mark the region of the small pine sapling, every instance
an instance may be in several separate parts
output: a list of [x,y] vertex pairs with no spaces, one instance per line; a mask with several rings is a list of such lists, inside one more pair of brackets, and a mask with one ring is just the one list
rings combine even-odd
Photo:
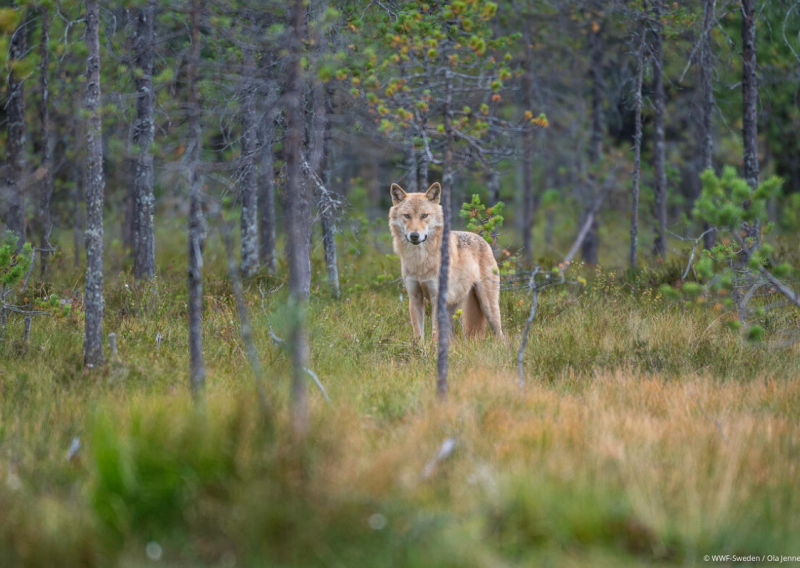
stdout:
[[[774,176],[753,188],[730,166],[725,168],[720,178],[711,169],[701,174],[702,192],[695,205],[694,214],[696,218],[707,223],[718,235],[717,245],[704,252],[692,267],[693,253],[683,277],[693,268],[698,282],[683,282],[680,290],[664,284],[661,291],[665,298],[690,302],[706,303],[717,310],[731,310],[737,316],[729,321],[729,327],[736,331],[744,329],[744,337],[753,342],[762,340],[765,334],[763,323],[765,311],[777,304],[755,301],[752,306],[750,301],[780,293],[795,307],[800,308],[800,297],[785,281],[797,271],[788,262],[780,262],[774,257],[775,249],[767,240],[774,226],[768,222],[767,209],[768,200],[780,194],[782,180]],[[751,227],[759,227],[758,234],[751,231]]]
[[467,221],[466,229],[470,231],[478,234],[491,245],[496,246],[497,240],[496,229],[502,227],[504,220],[503,214],[505,206],[503,202],[499,201],[493,206],[488,208],[482,203],[479,195],[474,194],[471,201],[463,204],[459,215]]
[[7,320],[10,313],[17,317],[28,318],[34,315],[50,315],[60,317],[64,317],[69,314],[71,305],[62,303],[56,294],[43,299],[35,299],[33,303],[29,302],[28,298],[23,298],[23,305],[17,305],[11,302],[13,295],[23,292],[31,275],[34,256],[34,249],[29,241],[17,252],[18,236],[11,231],[7,230],[0,246],[0,343],[4,340]]

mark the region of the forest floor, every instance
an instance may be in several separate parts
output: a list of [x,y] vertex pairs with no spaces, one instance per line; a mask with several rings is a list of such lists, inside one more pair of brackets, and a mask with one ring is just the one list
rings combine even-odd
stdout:
[[[328,390],[329,404],[309,382],[311,425],[306,444],[296,445],[289,431],[289,360],[268,336],[267,313],[278,335],[285,336],[285,286],[262,300],[258,286],[271,291],[282,282],[262,275],[244,283],[269,404],[267,414],[257,405],[255,384],[239,334],[238,318],[219,240],[212,235],[206,265],[204,342],[207,379],[204,406],[194,405],[189,394],[185,271],[181,236],[170,242],[158,258],[162,270],[153,282],[136,285],[128,272],[110,266],[106,278],[105,333],[116,332],[120,356],[99,369],[85,370],[82,364],[81,276],[65,250],[53,263],[51,282],[31,288],[34,296],[54,292],[75,302],[69,317],[35,319],[28,347],[20,343],[22,325],[12,321],[0,360],[0,566],[206,566],[243,567],[364,566],[453,567],[702,565],[706,555],[800,555],[800,347],[783,345],[782,331],[799,325],[796,312],[772,312],[763,342],[750,344],[725,324],[732,316],[709,305],[670,303],[660,297],[658,284],[675,276],[669,267],[631,277],[607,269],[584,270],[587,286],[554,288],[542,293],[524,362],[527,385],[517,388],[516,354],[531,300],[525,291],[503,291],[500,304],[510,347],[493,339],[453,341],[451,354],[449,399],[441,403],[435,393],[436,347],[414,344],[399,278],[399,263],[384,240],[341,245],[342,300],[329,300],[319,250],[315,250],[315,279],[308,317],[311,342],[310,365]],[[434,461],[446,440],[453,450]]]

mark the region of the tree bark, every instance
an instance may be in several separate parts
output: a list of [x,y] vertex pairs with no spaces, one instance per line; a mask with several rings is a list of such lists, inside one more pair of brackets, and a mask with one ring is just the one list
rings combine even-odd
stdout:
[[664,96],[663,75],[663,25],[661,21],[662,9],[662,0],[654,0],[653,7],[653,44],[652,48],[653,58],[653,102],[655,111],[654,128],[654,210],[656,234],[654,244],[654,255],[666,259],[667,194],[667,188],[665,154]]
[[202,152],[201,123],[201,110],[198,85],[200,46],[200,11],[202,7],[202,0],[192,0],[190,7],[190,30],[191,46],[187,69],[189,89],[189,131],[190,135],[189,160],[189,180],[190,202],[188,220],[188,239],[189,343],[190,365],[190,389],[196,400],[201,398],[205,384],[205,374],[202,331],[203,311],[203,286],[202,279],[203,259],[202,255],[205,237],[205,224],[201,202],[202,178],[198,170]]
[[[6,105],[7,127],[7,148],[6,153],[8,162],[6,183],[8,195],[8,203],[6,223],[6,228],[18,236],[17,251],[21,249],[24,243],[26,227],[24,189],[25,182],[24,178],[26,165],[25,144],[25,109],[23,77],[15,76],[13,69],[10,65],[7,79],[8,99]],[[13,33],[9,47],[9,61],[22,59],[27,49],[25,18],[23,13],[22,24]]]
[[257,133],[258,133],[255,86],[253,78],[255,74],[255,66],[252,51],[248,47],[245,51],[244,60],[244,68],[245,78],[241,95],[242,101],[242,139],[241,143],[243,172],[241,178],[242,182],[240,191],[241,211],[240,221],[241,243],[241,271],[243,276],[248,277],[253,275],[259,269],[258,216],[257,200],[258,194],[258,175],[256,159],[257,153]]
[[438,351],[437,368],[437,394],[443,398],[448,394],[448,373],[450,332],[452,323],[450,313],[447,306],[447,299],[449,275],[450,253],[451,214],[450,205],[450,195],[452,187],[452,155],[453,133],[451,112],[452,94],[452,86],[449,68],[445,73],[445,98],[443,108],[443,115],[445,142],[442,166],[443,170],[441,204],[444,219],[442,233],[440,267],[438,283],[436,316],[437,320]]
[[[489,175],[488,187],[490,207],[494,207],[500,200],[500,176],[498,170],[492,170]],[[493,254],[497,257],[498,253],[498,245],[497,241],[498,235],[498,229],[495,228],[491,234]]]
[[[534,134],[529,124],[523,135],[523,219],[522,223],[524,260],[526,265],[530,265],[532,261],[532,233],[535,211],[535,202],[533,172],[534,150]],[[525,45],[525,52],[523,82],[524,88],[524,104],[526,110],[533,111],[534,103],[533,78],[533,49],[530,28],[532,24],[532,17],[526,16],[524,39]]]
[[301,168],[304,124],[302,103],[304,84],[301,62],[305,32],[305,1],[293,0],[290,23],[290,43],[286,71],[286,87],[285,91],[287,126],[286,147],[287,189],[284,202],[285,208],[290,301],[295,309],[289,336],[293,372],[292,387],[292,421],[294,434],[299,439],[305,438],[308,427],[308,409],[304,370],[308,354],[308,345],[303,318],[303,311],[310,292],[310,232],[311,202],[310,187],[303,182]]
[[320,176],[324,183],[326,193],[319,202],[324,253],[331,296],[338,299],[340,294],[336,243],[335,239],[336,225],[336,214],[333,197],[333,152],[332,137],[330,116],[332,115],[332,91],[327,90],[325,100],[325,110],[328,117],[326,121],[323,145],[323,158],[324,170]]
[[149,0],[147,7],[137,10],[134,46],[136,60],[137,120],[133,136],[133,142],[138,148],[135,170],[134,191],[135,204],[134,257],[134,275],[137,280],[154,278],[155,272],[154,203],[153,182],[153,157],[151,149],[154,138],[154,116],[153,112],[154,97],[152,79],[153,65],[155,0]]
[[259,259],[261,264],[267,268],[270,275],[275,275],[277,271],[277,259],[275,253],[276,232],[275,227],[275,203],[274,142],[276,127],[273,121],[263,120],[260,126],[260,143],[259,218]]
[[97,0],[86,0],[86,42],[88,49],[87,68],[86,105],[89,116],[87,127],[86,194],[87,222],[86,237],[87,262],[86,271],[84,361],[86,366],[91,367],[99,365],[103,362],[103,338],[102,329],[103,307],[103,209],[105,182],[103,168],[102,121],[100,114],[101,98],[100,71],[99,8]]
[[406,192],[413,193],[419,192],[418,177],[417,156],[412,139],[407,144],[405,151],[405,164],[407,183]]
[[[706,0],[704,7],[703,34],[701,45],[700,75],[699,79],[702,96],[701,111],[701,154],[702,170],[713,169],[713,155],[714,145],[712,120],[714,109],[714,95],[712,79],[713,69],[713,61],[711,47],[711,30],[715,18],[716,0]],[[708,232],[709,226],[708,222],[704,222],[703,227],[704,235],[704,248],[709,249],[713,247],[716,239],[714,231]]]
[[52,159],[50,149],[49,87],[48,76],[49,58],[49,15],[47,7],[40,7],[41,31],[40,49],[41,53],[40,74],[40,84],[41,96],[39,110],[41,126],[41,149],[42,155],[41,162],[44,174],[40,189],[38,213],[40,237],[40,263],[42,277],[46,274],[47,269],[50,244],[49,239],[52,228],[51,215],[51,201],[53,189],[52,170]]
[[[604,120],[603,101],[603,60],[603,43],[601,28],[596,31],[589,31],[590,65],[591,97],[592,116],[589,149],[589,163],[594,164],[599,162],[603,154]],[[599,230],[598,215],[594,214],[592,218],[592,222],[582,242],[581,249],[581,255],[584,261],[589,264],[597,264],[598,260],[599,238]],[[584,219],[588,218],[590,207],[597,197],[593,193],[588,195],[586,200],[587,208],[582,215]]]
[[638,55],[638,62],[635,92],[635,124],[634,147],[634,161],[630,239],[630,268],[637,269],[638,243],[638,219],[641,166],[642,124],[642,113],[643,99],[642,92],[645,61],[645,53],[647,30],[647,19],[643,14],[640,32]]
[[756,19],[755,0],[741,0],[743,18],[742,25],[742,34],[743,46],[742,50],[743,66],[742,86],[743,98],[743,118],[744,172],[745,178],[752,189],[757,188],[759,181],[759,170],[757,128],[757,111],[758,91],[756,71]]

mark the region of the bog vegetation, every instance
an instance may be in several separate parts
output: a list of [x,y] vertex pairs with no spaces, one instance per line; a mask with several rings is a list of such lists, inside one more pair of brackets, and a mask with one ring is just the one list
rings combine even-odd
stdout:
[[[800,286],[800,158],[796,77],[800,64],[800,11],[793,1],[582,0],[531,2],[305,1],[157,0],[17,0],[0,6],[0,191],[0,566],[582,566],[701,565],[707,555],[800,555],[797,466],[800,455]],[[479,234],[492,246],[500,271],[502,326],[507,339],[466,338],[456,310],[449,344],[412,338],[407,296],[387,225],[391,183],[422,192],[441,182],[445,225]]]

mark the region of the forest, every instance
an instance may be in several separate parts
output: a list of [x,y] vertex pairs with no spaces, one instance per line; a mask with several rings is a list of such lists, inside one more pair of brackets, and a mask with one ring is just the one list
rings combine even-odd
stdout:
[[[0,566],[62,567],[447,567],[749,565],[800,561],[800,4],[797,0],[107,0],[0,0]],[[499,320],[489,318],[490,333],[475,333],[469,297],[480,305],[488,282],[499,282]],[[463,305],[451,299],[472,269],[473,253],[482,270]],[[411,255],[430,264],[425,304],[409,263]],[[430,208],[418,219],[400,215],[405,198]],[[410,233],[405,218],[428,231]]]

